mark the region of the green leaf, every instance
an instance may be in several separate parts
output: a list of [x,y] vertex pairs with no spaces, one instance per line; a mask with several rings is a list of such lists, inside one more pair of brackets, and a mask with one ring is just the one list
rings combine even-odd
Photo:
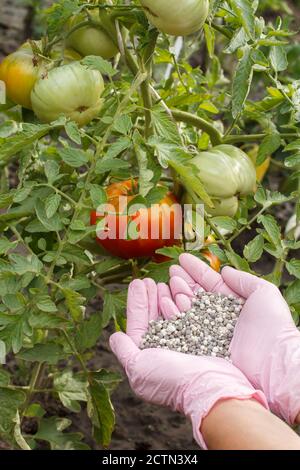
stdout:
[[57,310],[57,308],[55,304],[48,295],[42,295],[44,296],[39,296],[37,299],[36,305],[39,309],[40,310],[44,312],[56,312]]
[[291,275],[296,277],[296,278],[300,279],[300,260],[295,259],[291,259],[290,261],[286,263],[286,267],[288,271]]
[[152,279],[156,282],[163,282],[168,283],[169,281],[169,276],[170,278],[169,271],[170,267],[175,263],[172,259],[171,261],[167,261],[162,263],[159,263],[151,262],[145,266],[145,268],[147,272],[147,277],[153,278]]
[[44,166],[45,174],[47,178],[49,184],[53,184],[57,179],[59,175],[59,166],[57,162],[53,160],[49,160],[45,162]]
[[104,258],[97,264],[95,269],[98,274],[102,274],[107,272],[112,269],[122,265],[126,263],[126,261],[120,258],[111,257],[107,258]]
[[10,373],[4,369],[2,368],[0,368],[0,387],[4,387],[10,384],[11,378]]
[[39,428],[37,433],[32,438],[44,441],[49,442],[52,450],[89,450],[90,448],[85,443],[81,442],[83,437],[82,433],[67,433],[63,431],[71,425],[72,421],[68,419],[64,418],[59,418],[54,416],[50,418],[43,418],[39,423]]
[[239,62],[236,71],[233,82],[232,95],[232,115],[235,120],[241,113],[244,107],[247,98],[250,91],[253,75],[253,64],[251,56],[251,50],[250,46],[246,46],[242,49],[243,51],[243,57]]
[[75,143],[79,145],[81,145],[81,137],[79,129],[76,123],[72,121],[68,121],[65,126],[65,130],[69,138]]
[[106,387],[109,392],[112,392],[118,385],[123,379],[122,375],[105,369],[101,369],[101,370],[94,372],[92,372],[92,375],[96,382],[103,384]]
[[280,134],[275,133],[277,134],[271,134],[266,136],[262,141],[260,145],[257,157],[256,164],[258,166],[260,165],[269,157],[280,147],[281,143],[281,139]]
[[126,136],[122,137],[121,137],[117,140],[111,144],[109,146],[105,155],[105,160],[109,160],[113,159],[118,156],[123,152],[131,147],[132,143],[130,138]]
[[151,109],[151,113],[152,123],[153,124],[155,133],[158,137],[166,142],[182,146],[181,140],[176,123],[172,118],[172,117],[168,115],[164,108],[160,105],[156,105]]
[[270,240],[276,248],[281,246],[281,232],[279,227],[275,219],[272,215],[268,214],[269,215],[262,215],[258,218],[258,222],[262,224],[264,227],[266,231],[269,236]]
[[8,251],[9,250],[15,247],[16,243],[17,242],[12,242],[5,238],[0,238],[0,254],[6,254]]
[[12,263],[12,267],[15,273],[19,275],[22,275],[28,273],[28,272],[38,274],[40,273],[43,266],[39,259],[38,259],[36,255],[29,255],[26,257],[23,256],[15,253],[9,255],[9,258]]
[[300,153],[300,139],[295,139],[284,148],[285,153],[286,152],[291,151],[296,151]]
[[284,163],[287,168],[291,168],[298,167],[300,164],[300,152],[298,153],[296,153],[286,158],[285,159]]
[[270,52],[270,58],[271,64],[275,72],[281,72],[287,69],[288,66],[287,53],[284,47],[280,45],[276,46],[272,46]]
[[112,318],[116,319],[119,314],[124,315],[126,308],[126,300],[124,297],[124,293],[119,293],[113,294],[107,291],[106,293],[105,291],[103,310],[101,317],[102,321],[102,327],[105,328],[109,323]]
[[212,27],[208,24],[204,24],[204,31],[207,48],[209,55],[210,58],[213,58],[214,54],[215,40],[215,33]]
[[212,244],[208,246],[209,253],[210,252],[215,255],[219,258],[222,264],[228,263],[228,259],[224,251],[216,244]]
[[93,380],[89,387],[90,394],[97,425],[96,427],[99,429],[100,438],[100,442],[105,448],[109,445],[111,438],[112,433],[114,429],[115,423],[115,415],[113,406],[110,399],[109,393],[105,386],[101,383]]
[[138,181],[139,185],[139,192],[141,196],[145,197],[153,187],[152,179],[154,175],[153,171],[148,168],[148,157],[146,152],[141,146],[135,145],[136,155],[138,163],[139,171],[139,177]]
[[130,116],[126,114],[120,116],[119,115],[115,121],[114,119],[113,129],[122,134],[126,135],[129,133],[133,126],[133,124]]
[[58,194],[56,193],[51,195],[46,199],[45,204],[46,215],[48,219],[51,219],[57,211],[59,207],[61,200],[61,196]]
[[84,65],[92,69],[97,70],[102,74],[112,77],[118,73],[118,71],[113,68],[110,62],[106,60],[99,56],[89,55],[91,56],[87,56],[80,62]]
[[58,344],[49,342],[46,344],[37,344],[31,348],[26,350],[24,349],[17,354],[18,358],[31,362],[37,362],[41,363],[44,362],[55,365],[56,363],[67,356],[63,351],[62,347]]
[[258,261],[261,257],[263,252],[264,244],[264,239],[262,235],[258,235],[247,244],[244,249],[243,253],[246,259],[250,262],[254,262]]
[[69,244],[66,244],[64,247],[63,256],[67,261],[75,264],[79,267],[84,266],[91,266],[91,262],[89,258],[86,254],[83,249],[78,246]]
[[25,409],[24,416],[25,416],[29,418],[42,418],[45,414],[46,413],[45,411],[39,403],[34,403],[30,404],[26,410]]
[[232,54],[238,50],[246,45],[249,39],[249,37],[246,32],[244,28],[239,28],[234,34],[229,44],[224,51],[224,53],[228,54]]
[[57,35],[61,34],[61,33],[65,28],[66,23],[76,11],[78,8],[78,0],[63,0],[62,1],[55,3],[47,10],[46,9],[47,15],[47,21],[49,40],[53,39]]
[[77,375],[77,376],[71,371],[66,371],[59,373],[55,374],[53,384],[56,391],[57,392],[62,403],[65,407],[76,413],[80,412],[81,408],[78,401],[87,401],[87,389],[88,383],[86,379]]
[[0,165],[4,164],[12,157],[30,146],[36,141],[50,132],[50,130],[58,126],[44,125],[37,125],[25,123],[22,123],[22,131],[19,132],[5,139],[0,148]]
[[234,12],[239,19],[245,30],[252,40],[256,39],[255,38],[255,17],[254,12],[252,6],[252,2],[249,0],[230,0],[230,4]]
[[70,148],[63,148],[58,150],[58,153],[62,160],[71,167],[78,168],[87,164],[89,160],[89,157],[87,153],[82,150],[74,148],[68,147]]
[[113,171],[115,170],[126,169],[130,167],[130,165],[128,162],[118,159],[112,159],[104,158],[106,159],[98,160],[97,162],[95,172],[96,174],[100,174]]
[[30,316],[29,319],[29,323],[32,328],[41,329],[56,329],[65,328],[67,325],[67,321],[66,319],[59,316],[55,315],[54,316],[52,312],[48,313],[40,310],[36,312],[32,311]]
[[300,281],[298,278],[297,280],[291,283],[288,287],[285,292],[285,298],[289,305],[297,304],[300,303]]
[[[0,364],[5,364],[6,362],[6,345],[4,341],[0,340]],[[0,375],[0,386],[1,384],[1,373]]]
[[14,194],[10,192],[11,193],[0,194],[0,209],[8,207],[13,201]]
[[62,222],[58,213],[55,213],[50,219],[47,215],[45,202],[40,199],[37,199],[35,203],[35,209],[37,217],[42,225],[44,226],[44,228],[51,232],[53,231],[58,232],[64,228],[64,226]]
[[22,434],[21,425],[20,415],[18,410],[15,417],[13,421],[14,421],[15,425],[14,430],[14,438],[18,446],[23,450],[31,450],[30,446],[29,446],[24,437]]
[[75,338],[75,343],[78,351],[82,352],[95,346],[100,337],[102,329],[102,319],[100,313],[94,313],[89,319],[84,321],[78,326],[77,331]]
[[229,217],[225,216],[218,216],[212,218],[213,223],[225,230],[232,232],[236,229],[237,225],[237,222],[233,219]]
[[33,184],[28,186],[27,186],[20,189],[16,191],[13,197],[13,201],[17,203],[20,202],[21,202],[28,197],[32,190],[33,186]]
[[237,254],[230,251],[226,250],[226,255],[231,265],[237,269],[243,271],[247,272],[251,272],[250,266],[249,265],[246,259],[243,258]]
[[64,295],[66,301],[66,305],[71,315],[71,316],[75,322],[81,322],[83,318],[84,310],[84,306],[85,298],[83,297],[78,293],[72,290],[67,288],[63,288],[62,291]]
[[94,184],[90,186],[90,195],[93,205],[94,208],[96,209],[101,205],[107,202],[107,196],[105,190],[101,186]]
[[22,406],[25,401],[26,397],[25,393],[21,391],[11,390],[6,389],[0,387],[0,436],[5,440],[10,440],[14,429],[14,420],[16,416],[18,408]]

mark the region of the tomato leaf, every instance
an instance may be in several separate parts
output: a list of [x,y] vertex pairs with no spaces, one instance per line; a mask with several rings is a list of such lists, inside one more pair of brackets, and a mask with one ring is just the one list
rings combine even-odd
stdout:
[[105,447],[109,445],[111,438],[112,433],[115,425],[115,415],[113,406],[110,399],[109,393],[105,386],[101,383],[93,379],[89,386],[89,390],[91,397],[91,401],[93,406],[94,416],[94,422],[98,431],[97,435],[98,435],[101,444]]
[[249,0],[230,0],[229,2],[234,12],[239,19],[245,30],[252,40],[256,39],[255,38],[255,18],[254,11],[252,7],[252,2]]
[[66,355],[63,351],[63,347],[58,344],[51,342],[46,343],[48,344],[37,344],[33,347],[29,349],[25,349],[19,352],[18,355],[19,358],[30,362],[46,362],[50,364],[57,364],[58,361],[66,357]]
[[85,65],[92,69],[98,70],[101,74],[106,75],[110,77],[112,77],[118,73],[118,71],[113,68],[110,62],[106,60],[99,56],[98,56],[91,55],[86,57],[81,61],[83,65]]
[[260,145],[257,157],[256,164],[258,166],[260,165],[269,157],[280,147],[281,143],[281,139],[280,134],[275,133],[277,134],[270,134],[265,137]]
[[70,147],[69,148],[65,148],[61,149],[58,150],[58,153],[62,160],[71,167],[78,168],[88,163],[89,159],[89,157],[87,153],[82,150]]
[[292,259],[288,262],[286,262],[286,267],[289,273],[299,279],[300,279],[300,260],[294,259]]
[[242,111],[247,98],[250,91],[253,75],[253,64],[251,54],[251,50],[250,46],[246,46],[242,49],[243,51],[243,56],[239,62],[236,71],[233,82],[232,93],[232,112],[233,118],[237,118]]
[[264,239],[262,235],[258,235],[248,243],[244,248],[243,253],[246,259],[250,262],[254,262],[258,261],[261,257],[263,252],[264,244]]

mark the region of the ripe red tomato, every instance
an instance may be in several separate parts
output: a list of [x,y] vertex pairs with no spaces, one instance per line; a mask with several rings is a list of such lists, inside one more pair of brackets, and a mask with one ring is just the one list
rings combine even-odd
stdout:
[[[119,215],[124,213],[128,204],[135,196],[134,192],[137,190],[137,181],[129,180],[112,184],[106,190],[108,200],[107,204],[111,205],[110,210],[106,204],[106,210],[110,211],[115,210],[116,214],[109,214],[105,216],[105,226],[99,232],[97,238],[97,242],[111,254],[126,259],[141,257],[149,257],[153,255],[155,251],[166,246],[172,246],[178,243],[178,238],[182,230],[182,217],[181,208],[176,198],[172,193],[168,193],[155,207],[147,208],[140,208],[137,212],[132,215]],[[93,211],[91,214],[91,224],[95,225],[102,219],[104,215]],[[130,231],[134,236],[126,237],[128,226]],[[114,226],[114,230],[108,229]],[[106,239],[99,239],[104,237],[106,234]]]

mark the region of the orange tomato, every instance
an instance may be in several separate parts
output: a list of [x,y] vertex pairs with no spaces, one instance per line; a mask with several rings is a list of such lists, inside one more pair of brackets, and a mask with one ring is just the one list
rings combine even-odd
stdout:
[[[214,254],[212,253],[207,249],[206,250],[202,252],[202,255],[209,261],[211,268],[218,272],[220,271],[221,266],[221,262],[219,258]],[[215,243],[215,238],[211,235],[209,235],[206,240],[205,245],[208,246],[211,244]]]
[[8,98],[15,103],[32,110],[30,96],[33,87],[41,71],[41,61],[36,58],[33,54],[31,46],[26,42],[22,47],[5,58],[0,65],[0,79],[6,84],[6,93]]

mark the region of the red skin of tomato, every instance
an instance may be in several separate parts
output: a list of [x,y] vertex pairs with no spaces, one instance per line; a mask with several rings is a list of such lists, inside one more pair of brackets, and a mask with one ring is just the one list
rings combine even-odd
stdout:
[[[151,215],[151,209],[143,208],[133,215],[116,215],[116,235],[114,240],[109,238],[103,239],[97,238],[97,243],[113,255],[126,259],[153,256],[157,250],[167,246],[173,246],[178,244],[180,240],[176,236],[177,233],[181,233],[181,212],[179,204],[176,198],[172,193],[168,193],[159,203],[157,213]],[[135,196],[132,194],[137,187],[137,181],[128,180],[118,183],[114,183],[108,187],[106,191],[108,201],[116,210],[116,212],[123,212],[127,205]],[[139,221],[147,221],[148,217],[148,222],[146,226],[146,238],[140,236],[136,239],[129,240],[122,238],[122,230],[127,226],[128,222],[135,221],[139,232]],[[94,210],[91,214],[91,224],[96,225],[100,218]],[[151,229],[156,223],[158,228],[158,237],[154,239],[151,238]],[[163,238],[164,227],[166,227],[170,219],[170,232],[168,238]],[[170,218],[162,205],[170,207],[177,204],[170,210]],[[119,206],[119,199],[120,195],[124,197],[122,207]],[[108,214],[107,220],[110,218]]]

